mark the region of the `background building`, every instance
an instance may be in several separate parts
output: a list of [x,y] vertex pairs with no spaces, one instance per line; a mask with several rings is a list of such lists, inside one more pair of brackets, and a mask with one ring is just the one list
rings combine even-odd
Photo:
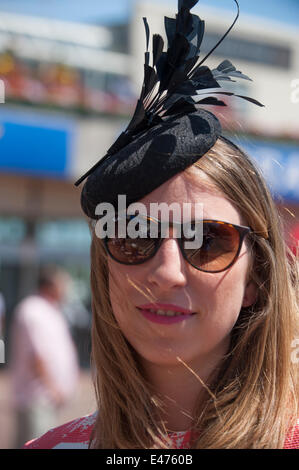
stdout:
[[[77,177],[109,148],[123,126],[134,105],[135,97],[130,84],[130,57],[128,53],[128,25],[105,27],[2,12],[0,24],[0,77],[4,85],[5,101],[1,106],[0,121],[0,288],[5,295],[7,311],[6,325],[9,333],[11,314],[16,303],[35,288],[39,267],[51,261],[61,264],[72,274],[75,284],[73,304],[81,303],[83,317],[90,303],[88,286],[89,274],[89,232],[80,209],[80,191],[73,184]],[[89,351],[86,347],[81,361],[86,365]],[[70,318],[76,325],[80,318]],[[73,308],[68,311],[74,317]]]

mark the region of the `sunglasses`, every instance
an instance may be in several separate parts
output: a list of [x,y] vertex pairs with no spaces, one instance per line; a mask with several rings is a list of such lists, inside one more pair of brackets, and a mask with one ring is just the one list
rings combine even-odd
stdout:
[[[182,255],[186,261],[198,270],[210,273],[216,273],[224,271],[231,267],[238,258],[245,236],[252,231],[251,228],[232,224],[216,220],[203,220],[199,221],[192,221],[187,224],[171,223],[167,223],[167,226],[178,227],[180,236],[176,237]],[[134,238],[129,236],[121,237],[116,236],[112,237],[106,236],[104,239],[104,246],[109,256],[118,263],[128,265],[135,265],[142,264],[154,257],[163,242],[163,227],[166,223],[153,218],[139,215],[138,220],[143,222],[143,227],[142,236],[138,236]],[[126,214],[124,217],[115,217],[115,233],[118,233],[117,227],[119,222],[125,223],[127,227],[136,216]],[[190,248],[190,242],[196,235],[198,229],[202,234],[202,243],[199,248]],[[155,236],[152,236],[153,230],[153,224],[157,224],[154,228]],[[190,234],[190,227],[192,231]]]

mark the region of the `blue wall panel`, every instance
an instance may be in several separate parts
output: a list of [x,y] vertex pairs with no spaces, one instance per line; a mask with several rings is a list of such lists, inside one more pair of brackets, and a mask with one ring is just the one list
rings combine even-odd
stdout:
[[28,112],[8,111],[0,107],[0,170],[10,172],[49,177],[62,178],[67,178],[69,173],[71,162],[73,145],[74,127],[73,121],[68,119],[55,118],[54,116]]

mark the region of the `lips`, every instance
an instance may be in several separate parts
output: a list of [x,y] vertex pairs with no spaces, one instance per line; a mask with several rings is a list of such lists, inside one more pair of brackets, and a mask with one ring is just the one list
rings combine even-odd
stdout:
[[156,311],[161,310],[165,312],[170,311],[182,313],[182,314],[187,315],[193,314],[194,312],[190,310],[174,304],[168,304],[157,303],[153,304],[147,304],[138,306],[137,308],[145,310],[154,310]]
[[195,313],[188,309],[172,304],[166,304],[157,303],[151,304],[141,305],[137,307],[143,315],[144,317],[153,322],[157,323],[170,324],[175,323],[186,320],[192,317]]

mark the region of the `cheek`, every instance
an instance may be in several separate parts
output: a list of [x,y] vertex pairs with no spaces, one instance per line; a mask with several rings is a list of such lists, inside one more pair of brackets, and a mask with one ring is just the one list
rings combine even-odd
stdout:
[[123,335],[136,351],[143,350],[143,347],[138,347],[145,341],[146,335],[146,331],[143,324],[136,318],[135,304],[134,299],[136,299],[136,290],[135,286],[137,282],[136,280],[132,278],[132,275],[127,273],[123,266],[111,267],[109,270],[109,292],[112,311],[119,328]]
[[246,260],[240,259],[233,267],[232,269],[224,273],[220,273],[213,277],[211,274],[206,286],[206,298],[207,300],[205,316],[211,326],[212,331],[214,327],[217,330],[230,331],[233,327],[238,318],[242,306],[246,285],[247,264]]
[[110,295],[114,297],[119,298],[122,305],[125,299],[133,303],[135,298],[135,301],[137,297],[145,294],[146,288],[145,289],[146,284],[147,276],[144,266],[129,266],[114,262],[113,260],[108,260],[109,282],[109,287]]

